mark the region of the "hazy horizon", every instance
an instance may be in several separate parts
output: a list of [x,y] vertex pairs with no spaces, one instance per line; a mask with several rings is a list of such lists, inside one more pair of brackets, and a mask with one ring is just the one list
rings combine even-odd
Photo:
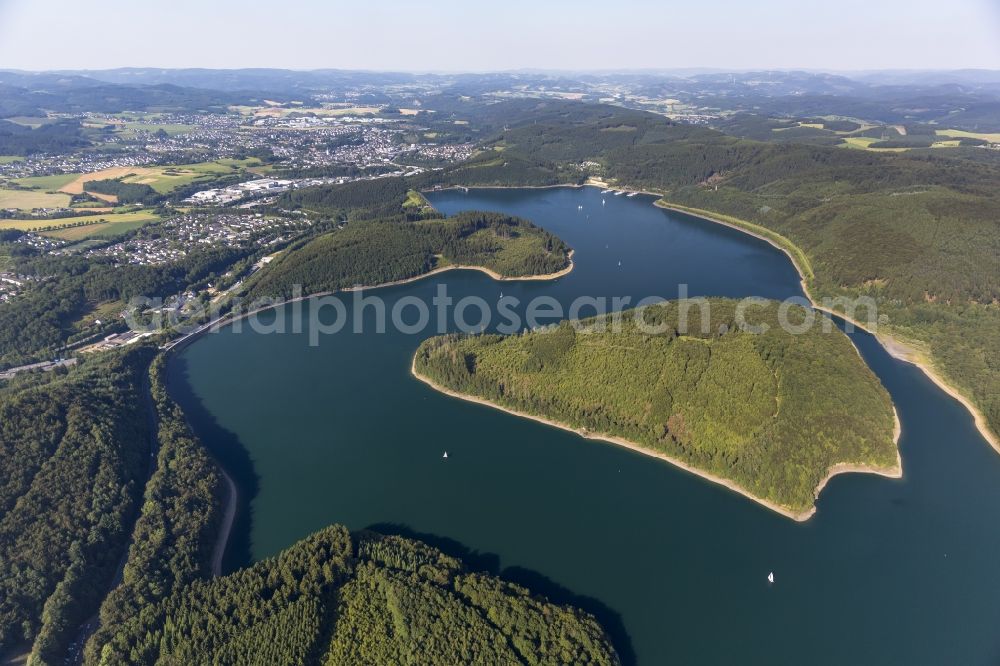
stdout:
[[35,73],[107,72],[121,70],[164,70],[246,71],[261,70],[304,72],[333,71],[384,74],[437,75],[539,74],[605,75],[624,74],[668,74],[682,76],[711,73],[798,72],[847,76],[877,74],[928,74],[958,72],[979,72],[1000,74],[1000,65],[993,67],[892,68],[842,69],[797,67],[793,66],[761,68],[745,67],[666,67],[587,69],[570,69],[531,67],[499,69],[419,69],[400,67],[372,68],[326,67],[287,67],[263,65],[253,66],[238,65],[213,67],[202,66],[122,65],[123,66],[93,68],[79,67],[52,68],[0,67],[0,71]]
[[397,0],[367,4],[291,0],[274,9],[267,5],[223,0],[211,3],[177,0],[165,12],[157,6],[116,0],[106,0],[99,5],[60,1],[0,0],[0,68],[32,71],[117,69],[126,67],[232,69],[320,69],[428,73],[470,73],[532,71],[572,72],[797,70],[836,73],[887,71],[943,71],[961,69],[1000,70],[1000,7],[988,0],[956,0],[945,7],[931,0],[890,0],[880,3],[852,0],[804,9],[793,0],[763,0],[752,5],[722,0],[708,9],[688,3],[625,0],[611,8],[594,0],[556,1],[545,4],[511,0],[495,8],[452,0],[440,0],[417,6]]

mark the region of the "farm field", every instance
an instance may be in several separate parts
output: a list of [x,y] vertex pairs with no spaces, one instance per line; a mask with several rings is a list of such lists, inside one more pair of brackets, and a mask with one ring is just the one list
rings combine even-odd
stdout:
[[53,122],[55,120],[45,117],[21,116],[5,118],[3,120],[34,129]]
[[[96,180],[121,179],[128,183],[148,184],[160,194],[167,194],[176,189],[201,180],[208,180],[221,176],[237,172],[241,169],[261,166],[260,160],[252,159],[241,160],[229,159],[220,159],[215,161],[181,165],[145,167],[114,167],[95,172],[83,174],[78,173],[16,179],[16,183],[22,186],[48,191],[58,191],[69,194],[83,194],[85,182]],[[115,200],[107,195],[94,195],[109,201]]]
[[37,208],[50,208],[65,207],[69,205],[70,195],[59,193],[52,193],[34,190],[20,190],[0,189],[0,209],[13,208],[24,210],[31,210]]
[[240,169],[260,165],[259,161],[254,159],[246,160],[236,160],[228,159],[209,162],[175,166],[162,166],[131,170],[134,175],[125,178],[124,182],[150,185],[153,189],[162,194],[166,194],[176,189],[201,180],[209,180],[221,176],[238,172]]
[[14,162],[23,161],[24,157],[13,155],[0,155],[0,165],[14,163]]
[[350,115],[379,114],[379,107],[365,106],[337,108],[315,107],[265,107],[235,106],[229,108],[246,116],[282,118],[292,114],[305,114],[310,113],[319,116],[328,116],[332,117]]
[[879,152],[901,152],[907,150],[907,148],[898,147],[896,148],[873,148],[869,146],[874,143],[880,140],[872,137],[852,136],[843,137],[844,143],[839,145],[855,149],[861,149]]
[[27,177],[13,180],[15,183],[23,187],[27,187],[47,191],[58,191],[76,179],[79,174],[55,174],[57,175]]
[[116,131],[123,135],[133,135],[141,131],[153,133],[157,132],[161,129],[170,135],[176,135],[186,133],[194,130],[196,126],[188,124],[158,123],[140,123],[126,122]]
[[951,137],[958,139],[965,138],[972,138],[981,139],[993,143],[1000,143],[1000,133],[987,133],[971,132],[953,129],[946,129],[936,131],[938,136]]
[[[67,228],[44,233],[45,236],[68,241],[78,241],[90,239],[103,239],[117,236],[139,228],[156,219],[155,214],[148,218],[144,217],[140,214],[130,213],[132,214],[123,214],[117,219],[107,222]],[[108,216],[109,220],[116,216]]]
[[[126,213],[97,214],[57,219],[12,219],[0,220],[0,230],[9,229],[16,229],[25,231],[34,230],[39,230],[47,235],[62,238],[66,240],[76,240],[90,236],[95,233],[106,232],[113,227],[117,234],[129,230],[122,225],[132,225],[130,229],[160,218],[151,211],[135,211]],[[62,231],[71,230],[79,234],[64,236],[55,234],[57,230]],[[104,229],[96,229],[97,225],[102,225]],[[66,225],[76,225],[71,228]]]

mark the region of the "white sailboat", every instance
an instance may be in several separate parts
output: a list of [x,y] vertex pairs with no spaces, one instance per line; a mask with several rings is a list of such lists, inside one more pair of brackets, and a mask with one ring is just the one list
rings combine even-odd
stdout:
[[773,571],[768,574],[767,578],[769,583],[773,584],[774,582],[774,575]]
[[606,200],[602,198],[602,205],[605,205],[606,204]]
[[447,459],[448,458],[448,454],[446,450],[443,454],[443,459]]

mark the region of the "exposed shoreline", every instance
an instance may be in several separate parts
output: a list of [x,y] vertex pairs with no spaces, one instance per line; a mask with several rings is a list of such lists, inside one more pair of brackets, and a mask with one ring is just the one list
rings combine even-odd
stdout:
[[228,313],[199,327],[194,331],[169,342],[163,348],[166,352],[186,345],[207,333],[218,331],[223,327],[264,312],[311,299],[333,295],[337,293],[348,293],[367,290],[377,290],[411,283],[452,270],[470,270],[482,272],[496,281],[507,282],[553,280],[568,274],[575,268],[573,257],[576,251],[572,249],[567,253],[568,267],[552,273],[521,276],[504,276],[488,268],[474,265],[454,264],[440,267],[419,275],[376,285],[362,285],[336,290],[313,293],[266,305],[247,312],[238,314]]
[[[792,252],[780,243],[749,228],[713,216],[709,211],[672,205],[661,200],[653,203],[657,207],[686,214],[734,229],[762,240],[781,251],[787,256],[798,273],[803,292],[810,301],[814,309],[833,315],[872,335],[893,358],[915,365],[938,387],[965,407],[971,414],[977,429],[991,447],[1000,453],[1000,437],[990,429],[982,412],[956,387],[948,383],[933,366],[933,362],[922,358],[918,352],[902,341],[888,334],[872,331],[859,321],[825,307],[818,303],[808,287],[804,270]],[[790,246],[796,247],[790,240],[784,239]],[[772,232],[777,236],[785,238],[776,232]]]
[[[946,382],[928,365],[912,357],[913,350],[894,338],[872,332],[855,320],[822,307],[814,299],[808,288],[804,271],[791,251],[774,240],[745,227],[713,217],[710,212],[676,207],[662,201],[663,193],[623,189],[661,197],[654,205],[660,208],[691,215],[710,222],[726,226],[764,241],[786,254],[799,275],[803,291],[816,309],[835,315],[872,334],[891,356],[916,365],[942,390],[960,402],[973,416],[977,428],[989,444],[1000,454],[1000,442],[987,426],[984,416],[965,396]],[[414,377],[435,389],[450,396],[485,405],[579,434],[590,439],[604,440],[665,461],[700,477],[728,488],[782,515],[800,522],[808,520],[816,511],[815,505],[808,510],[797,512],[753,495],[733,482],[694,468],[678,460],[644,449],[624,440],[581,433],[573,428],[532,415],[520,413],[472,396],[465,396],[441,387],[415,372],[415,358],[410,370]],[[437,268],[425,274],[383,284],[346,289],[341,291],[384,288],[410,283],[450,270],[478,270],[496,280],[505,281],[554,279],[570,273],[575,265],[572,249],[568,256],[569,266],[561,271],[544,276],[504,277],[485,267],[454,265]],[[897,464],[892,468],[876,468],[845,463],[832,466],[813,492],[816,498],[834,476],[845,473],[872,473],[891,478],[902,478],[902,465],[898,442],[901,432],[901,425],[896,408],[892,406],[895,422],[894,442],[896,446]],[[337,292],[323,292],[287,300],[234,317],[229,314],[172,343],[168,350],[188,344],[210,331],[266,310],[313,298],[329,295]],[[235,483],[220,463],[219,468],[230,487],[232,504],[226,508],[225,539],[220,535],[213,558],[213,571],[221,569],[221,561],[232,530],[238,493]],[[464,188],[469,189],[547,189],[565,187],[608,187],[607,183],[589,183],[515,187],[501,186]],[[428,192],[463,188],[457,186]]]
[[[411,363],[411,376],[445,395],[496,409],[503,412],[571,432],[587,439],[608,442],[650,457],[662,460],[685,471],[716,484],[723,486],[769,509],[797,522],[804,522],[816,513],[815,503],[808,509],[798,511],[757,496],[733,481],[695,467],[666,454],[654,451],[626,439],[606,434],[592,432],[537,415],[513,409],[473,395],[461,393],[440,385],[428,377],[419,373],[416,368],[416,355]],[[827,473],[814,490],[814,498],[818,498],[819,494],[833,477],[846,473],[869,473],[891,478],[902,478],[902,464],[898,444],[901,428],[897,411],[893,408],[895,424],[893,438],[897,456],[896,465],[888,469],[853,463],[837,463],[828,468]]]
[[238,488],[232,477],[217,460],[216,465],[222,475],[227,491],[226,505],[224,511],[223,522],[215,543],[211,563],[211,572],[213,576],[218,577],[222,575],[222,563],[231,534],[235,519],[239,495]]

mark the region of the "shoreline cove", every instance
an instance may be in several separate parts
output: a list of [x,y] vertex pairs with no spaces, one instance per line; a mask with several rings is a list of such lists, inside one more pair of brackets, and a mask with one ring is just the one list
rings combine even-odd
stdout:
[[341,293],[350,293],[367,290],[376,290],[413,283],[432,276],[455,270],[468,270],[482,272],[497,282],[536,281],[554,280],[571,273],[575,266],[573,259],[575,251],[571,249],[567,255],[568,266],[553,273],[522,276],[504,276],[486,267],[472,265],[454,264],[440,267],[419,275],[376,285],[362,285],[336,290],[313,293],[266,305],[247,312],[236,315],[228,313],[210,322],[203,324],[194,331],[168,343],[161,348],[165,351],[171,351],[187,345],[208,332],[218,332],[221,328],[269,310],[273,310],[292,304]]
[[[442,386],[416,370],[416,355],[411,363],[411,376],[444,395],[485,406],[519,417],[528,419],[575,434],[583,438],[612,444],[652,458],[658,459],[715,484],[720,485],[760,505],[796,522],[805,522],[817,512],[815,503],[807,509],[799,511],[755,495],[733,481],[698,468],[666,454],[654,451],[626,439],[602,433],[592,432],[537,415],[516,410],[473,395],[464,394]],[[896,448],[896,466],[885,468],[853,463],[837,463],[829,467],[826,475],[817,485],[813,492],[815,501],[831,479],[838,475],[848,473],[868,473],[899,480],[903,476],[901,456],[898,445],[902,425],[893,406],[894,425],[893,442]]]
[[[359,286],[336,291],[318,293],[287,300],[235,316],[227,314],[168,344],[163,349],[166,354],[179,350],[207,333],[220,330],[224,326],[229,325],[258,313],[314,298],[344,292],[352,292],[368,289],[378,289],[410,283],[452,270],[473,270],[480,271],[496,281],[530,281],[553,280],[568,274],[575,268],[573,257],[575,250],[571,249],[567,256],[568,266],[556,272],[519,277],[505,276],[485,267],[456,264],[440,267],[427,273],[397,281],[371,286]],[[239,498],[239,490],[238,486],[221,461],[213,456],[213,461],[219,470],[226,488],[226,497],[222,523],[213,548],[210,569],[212,577],[221,577],[223,561],[235,522]]]

